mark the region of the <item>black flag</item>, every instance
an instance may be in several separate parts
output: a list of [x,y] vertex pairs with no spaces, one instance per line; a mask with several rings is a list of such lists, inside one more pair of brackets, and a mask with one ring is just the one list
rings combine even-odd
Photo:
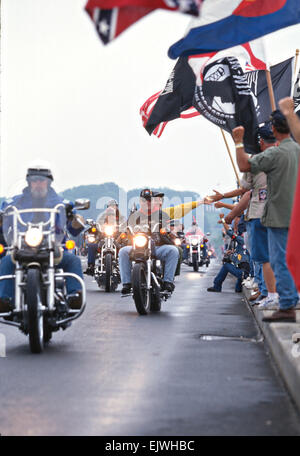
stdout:
[[[180,117],[182,112],[190,108],[191,108],[195,89],[195,76],[192,69],[188,63],[187,57],[181,57],[178,60],[168,80],[164,89],[160,94],[148,119],[144,126],[150,135],[160,123],[170,121]],[[144,108],[146,103],[142,106],[141,110],[145,111]]]
[[223,129],[231,133],[232,129],[240,125],[244,126],[245,130],[244,144],[246,152],[253,154],[258,152],[258,147],[255,139],[258,123],[253,95],[246,77],[236,57],[225,57],[208,64],[204,69],[203,74],[195,88],[193,104],[200,113],[209,120]]

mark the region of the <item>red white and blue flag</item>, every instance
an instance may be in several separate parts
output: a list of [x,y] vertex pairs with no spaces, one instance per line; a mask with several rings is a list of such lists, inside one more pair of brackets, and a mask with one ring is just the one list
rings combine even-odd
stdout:
[[146,15],[159,8],[173,11],[177,11],[195,16],[198,16],[202,0],[89,0],[84,8],[95,24],[96,30],[103,43],[107,44],[119,35],[130,26]]
[[180,40],[170,47],[168,54],[170,58],[175,59],[180,56],[198,54],[205,54],[216,51],[233,47],[240,44],[245,43],[285,27],[296,24],[300,22],[300,0],[204,0],[201,10],[201,18],[192,20],[189,31],[184,38]]

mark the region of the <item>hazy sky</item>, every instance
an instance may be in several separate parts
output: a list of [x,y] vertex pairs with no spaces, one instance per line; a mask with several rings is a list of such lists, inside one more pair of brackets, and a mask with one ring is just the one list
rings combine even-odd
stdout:
[[[114,181],[126,190],[141,186],[165,186],[196,191],[203,194],[217,188],[225,191],[235,187],[234,174],[219,129],[204,118],[178,119],[168,124],[161,138],[150,137],[142,126],[138,109],[148,97],[163,88],[176,62],[166,57],[169,46],[182,37],[191,19],[187,15],[159,10],[136,23],[109,45],[104,46],[98,37],[93,24],[84,9],[87,0],[2,0],[1,89],[2,118],[1,123],[1,142],[0,195],[13,195],[23,187],[26,166],[37,157],[52,162],[55,179],[55,188],[59,191],[82,184],[93,184]],[[269,60],[272,65],[291,56],[300,45],[300,26],[296,25],[266,37]],[[233,153],[233,143],[228,135]]]

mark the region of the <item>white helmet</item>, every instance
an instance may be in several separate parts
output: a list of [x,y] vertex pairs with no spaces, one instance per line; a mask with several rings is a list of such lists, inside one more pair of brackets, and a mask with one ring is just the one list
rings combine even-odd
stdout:
[[43,176],[48,178],[52,181],[53,181],[53,177],[51,169],[51,166],[49,162],[41,160],[38,159],[30,163],[30,164],[27,169],[26,179],[31,176]]

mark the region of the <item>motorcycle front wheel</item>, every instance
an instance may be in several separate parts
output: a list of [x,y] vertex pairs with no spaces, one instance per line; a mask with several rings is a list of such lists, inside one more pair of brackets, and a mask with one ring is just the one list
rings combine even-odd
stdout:
[[105,290],[106,292],[110,292],[111,290],[112,270],[112,257],[111,253],[107,253],[105,256]]
[[27,273],[26,294],[26,298],[28,319],[29,342],[31,353],[41,353],[44,348],[44,319],[43,312],[41,308],[43,304],[42,301],[41,285],[41,281],[40,270],[36,268],[30,268]]
[[199,265],[198,264],[198,255],[197,253],[193,253],[192,258],[192,262],[193,268],[195,272],[198,272]]
[[132,281],[133,297],[137,311],[141,315],[146,315],[150,312],[151,299],[151,295],[150,290],[147,290],[147,272],[144,263],[135,263],[133,267],[132,274]]

